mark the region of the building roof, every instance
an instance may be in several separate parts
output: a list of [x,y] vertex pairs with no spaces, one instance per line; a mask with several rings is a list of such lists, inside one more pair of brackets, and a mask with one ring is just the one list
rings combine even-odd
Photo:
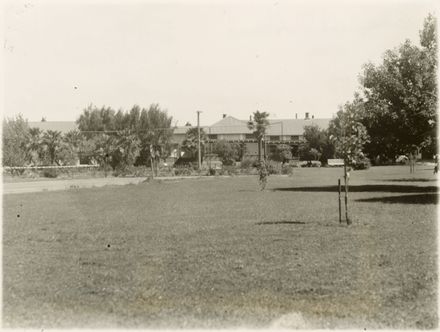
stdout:
[[248,129],[247,125],[247,121],[237,119],[231,116],[227,116],[222,119],[209,127],[208,132],[211,134],[235,134],[252,133],[252,131]]
[[[195,126],[179,126],[172,128],[174,129],[173,134],[186,134],[187,131],[192,128],[198,128]],[[206,126],[201,126],[200,128],[204,130],[206,134],[207,132],[208,134],[208,127]]]
[[[303,135],[304,127],[308,125],[316,125],[322,129],[326,129],[328,126],[331,119],[327,118],[328,119],[269,119],[269,125],[267,131],[267,135]],[[210,126],[200,126],[208,134],[250,134],[253,132],[247,128],[248,121],[237,119],[231,116],[227,116]],[[63,121],[48,121],[44,122],[28,122],[30,127],[36,127],[42,130],[53,130],[65,133],[78,128],[75,122]],[[191,128],[198,128],[194,126],[180,126],[174,128],[174,134],[183,135]]]
[[313,125],[317,125],[319,128],[324,129],[328,128],[329,123],[331,119],[291,119],[269,120],[270,125],[269,126],[267,132],[268,135],[291,135],[295,136],[303,135],[305,126]]
[[78,129],[77,125],[75,122],[67,121],[47,121],[41,122],[28,122],[29,127],[32,128],[38,128],[44,131],[47,130],[59,131],[64,134],[72,130]]

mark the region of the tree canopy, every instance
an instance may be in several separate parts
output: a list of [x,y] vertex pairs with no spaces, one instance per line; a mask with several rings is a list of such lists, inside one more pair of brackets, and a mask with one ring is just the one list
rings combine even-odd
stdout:
[[372,158],[377,156],[393,160],[396,155],[408,153],[416,148],[423,148],[431,153],[436,150],[436,135],[437,119],[436,115],[437,99],[437,86],[436,81],[437,63],[436,20],[434,16],[430,15],[425,20],[423,28],[420,32],[420,48],[407,40],[396,49],[386,51],[381,64],[377,65],[370,63],[366,64],[360,77],[363,107],[359,110],[362,112],[361,121],[365,126],[371,138],[370,142],[366,146],[366,151]]

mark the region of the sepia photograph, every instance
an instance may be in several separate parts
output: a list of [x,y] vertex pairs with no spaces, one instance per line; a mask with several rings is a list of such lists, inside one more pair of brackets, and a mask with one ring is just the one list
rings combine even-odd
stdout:
[[3,71],[1,87],[2,111],[2,289],[1,327],[7,329],[34,330],[60,329],[281,330],[434,330],[439,327],[438,278],[438,172],[440,153],[438,149],[438,3],[432,0],[310,0],[126,0],[11,0],[2,2]]

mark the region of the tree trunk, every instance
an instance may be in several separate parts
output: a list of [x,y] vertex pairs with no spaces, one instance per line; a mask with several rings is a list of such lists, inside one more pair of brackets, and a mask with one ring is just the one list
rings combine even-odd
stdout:
[[150,155],[150,161],[152,174],[152,178],[154,178],[154,164],[153,159]]
[[262,159],[261,156],[261,145],[262,141],[260,137],[258,140],[258,159],[260,163]]

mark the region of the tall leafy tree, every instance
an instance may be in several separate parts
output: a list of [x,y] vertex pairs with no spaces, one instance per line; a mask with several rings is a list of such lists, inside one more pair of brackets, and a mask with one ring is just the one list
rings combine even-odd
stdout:
[[30,138],[29,127],[27,122],[22,115],[19,115],[14,118],[3,119],[3,137],[2,135],[3,144],[2,148],[3,152],[3,157],[2,162],[4,166],[24,166],[28,165],[32,158],[29,152],[29,142]]
[[413,154],[414,150],[424,149],[431,152],[436,150],[436,135],[437,119],[436,115],[437,99],[437,86],[436,81],[437,63],[436,18],[431,15],[426,18],[423,28],[420,32],[420,47],[413,44],[408,40],[395,50],[387,50],[380,65],[369,64],[365,65],[360,80],[362,87],[364,106],[362,110],[362,122],[366,127],[371,137],[371,141],[366,146],[366,151],[373,157],[379,156],[385,159],[394,159],[397,154]]
[[[192,127],[187,130],[185,139],[182,143],[182,148],[183,150],[189,158],[193,159],[197,158],[198,144],[198,128],[196,127]],[[207,135],[203,128],[200,128],[200,135],[201,155],[203,161],[206,142],[207,142]]]
[[225,165],[232,165],[237,161],[240,159],[240,152],[241,146],[237,143],[230,143],[224,140],[219,140],[214,144],[213,148],[213,152],[218,155],[218,156],[221,160],[224,166]]
[[258,158],[260,162],[262,159],[262,143],[267,130],[267,128],[269,124],[268,118],[270,113],[257,111],[253,113],[253,117],[248,123],[248,128],[253,131],[253,133],[258,143]]
[[319,128],[319,126],[315,125],[309,125],[304,127],[304,132],[303,134],[305,141],[301,146],[299,150],[301,158],[307,160],[313,160],[320,159],[322,163],[327,163],[328,158],[332,158],[334,154],[334,146],[329,137],[327,130]]
[[271,159],[281,162],[283,164],[290,161],[292,158],[292,149],[289,145],[285,144],[280,144],[276,146],[276,148],[275,152],[271,155]]
[[171,140],[173,132],[172,123],[172,117],[168,115],[167,111],[160,108],[159,104],[153,104],[147,109],[142,109],[139,116],[138,125],[138,131],[139,129],[138,137],[140,141],[140,150],[141,148],[139,163],[148,164],[147,162],[154,163],[158,166],[159,159],[164,159],[169,156],[171,149]]

